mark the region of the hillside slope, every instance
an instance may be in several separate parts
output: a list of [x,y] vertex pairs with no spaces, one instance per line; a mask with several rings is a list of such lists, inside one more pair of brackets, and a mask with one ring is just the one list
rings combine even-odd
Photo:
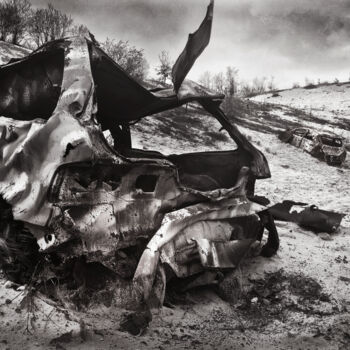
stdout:
[[[350,82],[345,83],[321,85],[311,88],[298,88],[281,91],[275,94],[271,93],[255,96],[249,100],[265,105],[274,106],[277,111],[278,106],[281,108],[292,108],[297,109],[304,114],[305,118],[298,118],[303,125],[312,127],[321,131],[331,131],[343,137],[350,143]],[[310,115],[310,118],[305,117]],[[286,119],[291,119],[286,117]]]

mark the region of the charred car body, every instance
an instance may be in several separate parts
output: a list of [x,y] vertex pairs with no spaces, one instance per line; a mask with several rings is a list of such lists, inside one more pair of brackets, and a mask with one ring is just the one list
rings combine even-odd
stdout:
[[301,148],[315,157],[326,162],[330,165],[341,165],[345,161],[346,157],[346,151],[345,147],[341,138],[335,135],[327,134],[324,133],[318,134],[307,128],[293,128],[295,129],[287,130],[281,133],[279,137],[282,141],[287,142],[297,147]]
[[[42,256],[62,262],[83,255],[87,261],[98,261],[125,280],[130,280],[137,297],[148,300],[157,279],[165,286],[165,265],[179,278],[193,277],[192,283],[207,273],[205,283],[215,280],[213,271],[234,269],[256,239],[260,239],[265,225],[269,230],[269,237],[264,250],[265,255],[272,255],[278,248],[278,236],[271,217],[266,212],[264,207],[249,200],[248,196],[254,195],[254,180],[270,177],[269,167],[263,154],[252,145],[226,117],[219,106],[224,96],[213,93],[193,82],[184,79],[192,65],[209,41],[213,9],[212,1],[204,20],[197,31],[190,35],[188,43],[172,69],[174,89],[148,91],[130,77],[110,58],[100,48],[93,38],[75,37],[48,43],[26,57],[2,66],[0,70],[0,128],[1,142],[0,191],[2,199],[1,241],[2,266],[10,278],[23,282],[26,278],[20,272],[23,266],[33,273],[28,265]],[[157,152],[132,149],[129,124],[141,118],[194,101],[198,103],[216,118],[236,143],[237,148],[231,151],[195,153],[165,156]],[[114,148],[104,139],[103,130],[110,130],[114,140]],[[25,252],[38,246],[38,251]],[[165,291],[161,287],[160,300]]]

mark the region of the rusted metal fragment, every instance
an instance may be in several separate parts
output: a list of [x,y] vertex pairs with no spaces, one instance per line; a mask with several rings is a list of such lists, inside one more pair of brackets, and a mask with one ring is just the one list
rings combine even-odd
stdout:
[[185,285],[180,288],[181,291],[186,291],[193,288],[204,286],[212,285],[216,285],[220,283],[223,278],[223,273],[218,270],[216,271],[206,270],[201,273],[197,275],[196,275],[194,279],[184,284]]
[[340,225],[345,214],[328,211],[319,209],[317,206],[304,203],[286,200],[281,203],[278,203],[268,209],[275,219],[284,221],[295,222],[301,226],[316,232],[324,232],[331,233],[336,231]]
[[178,91],[183,81],[193,65],[196,60],[200,55],[208,44],[210,40],[211,30],[212,25],[214,4],[214,0],[211,0],[209,6],[208,6],[206,15],[203,21],[197,31],[189,35],[188,41],[185,48],[176,61],[172,69],[172,78],[175,91]]
[[193,275],[202,271],[203,271],[203,266],[201,263],[196,242],[196,239],[204,238],[212,240],[225,241],[229,241],[233,231],[235,228],[227,221],[200,221],[184,229],[176,238],[165,245],[162,249],[160,260],[170,266],[178,278],[181,278]]
[[236,241],[210,241],[210,240],[201,238],[194,241],[196,241],[201,263],[204,268],[213,269],[232,269],[237,267],[242,259],[248,251],[251,244],[256,241],[252,239],[248,239]]

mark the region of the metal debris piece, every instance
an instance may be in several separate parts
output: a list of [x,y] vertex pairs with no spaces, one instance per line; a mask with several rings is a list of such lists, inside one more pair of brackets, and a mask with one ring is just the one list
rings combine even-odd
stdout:
[[255,240],[249,239],[242,240],[236,241],[228,241],[224,242],[210,241],[206,239],[198,239],[196,241],[201,262],[204,267],[210,269],[232,269],[237,267],[244,256],[248,252],[249,248]]
[[319,209],[317,206],[304,203],[287,200],[280,203],[278,203],[269,208],[269,211],[276,220],[295,222],[301,226],[316,232],[322,232],[333,233],[338,229],[345,214],[328,211]]

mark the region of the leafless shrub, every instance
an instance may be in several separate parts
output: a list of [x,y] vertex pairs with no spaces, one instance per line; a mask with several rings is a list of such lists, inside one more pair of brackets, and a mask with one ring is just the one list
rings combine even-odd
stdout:
[[172,66],[170,60],[169,54],[167,51],[163,50],[158,56],[160,63],[158,67],[156,69],[158,77],[159,75],[160,77],[162,82],[165,83],[168,78],[171,78]]
[[213,85],[215,90],[220,93],[224,93],[225,89],[225,81],[224,76],[222,72],[218,72],[220,73],[215,74],[213,78]]
[[73,20],[70,15],[68,15],[55,8],[49,3],[47,8],[40,8],[33,10],[30,19],[29,26],[28,30],[31,38],[34,42],[37,47],[38,47],[52,40],[59,39],[65,37],[69,32],[73,24]]
[[241,86],[241,93],[243,97],[252,97],[266,92],[268,88],[267,85],[267,81],[266,77],[259,78],[255,77],[251,83],[242,83]]
[[14,44],[18,45],[25,36],[28,25],[28,21],[30,17],[31,3],[27,0],[8,0],[0,3],[0,40],[8,41]]
[[208,71],[206,71],[201,75],[199,79],[199,83],[205,87],[216,91],[220,93],[225,93],[228,97],[232,97],[238,90],[238,69],[234,67],[228,66],[225,73],[221,72],[214,74]]
[[274,80],[274,76],[271,76],[269,80],[267,82],[267,89],[268,91],[272,91],[276,90],[276,86]]
[[304,89],[313,89],[317,88],[317,86],[311,83],[309,84],[304,86]]
[[120,40],[117,42],[113,39],[106,38],[106,41],[101,44],[106,53],[112,58],[131,76],[137,80],[141,81],[147,76],[149,66],[145,58],[143,49],[139,49],[129,44],[128,41],[124,41]]
[[227,142],[229,139],[227,135],[225,133],[212,131],[208,131],[204,133],[211,139],[213,143],[218,142]]
[[199,78],[199,83],[203,86],[209,89],[212,89],[212,76],[211,72],[207,71],[204,71]]
[[70,30],[70,34],[74,36],[87,36],[89,35],[89,31],[88,27],[82,24],[78,25],[74,25]]
[[238,90],[238,69],[234,67],[228,66],[226,69],[226,74],[225,78],[226,82],[226,88],[225,86],[226,94],[230,97],[232,97]]

